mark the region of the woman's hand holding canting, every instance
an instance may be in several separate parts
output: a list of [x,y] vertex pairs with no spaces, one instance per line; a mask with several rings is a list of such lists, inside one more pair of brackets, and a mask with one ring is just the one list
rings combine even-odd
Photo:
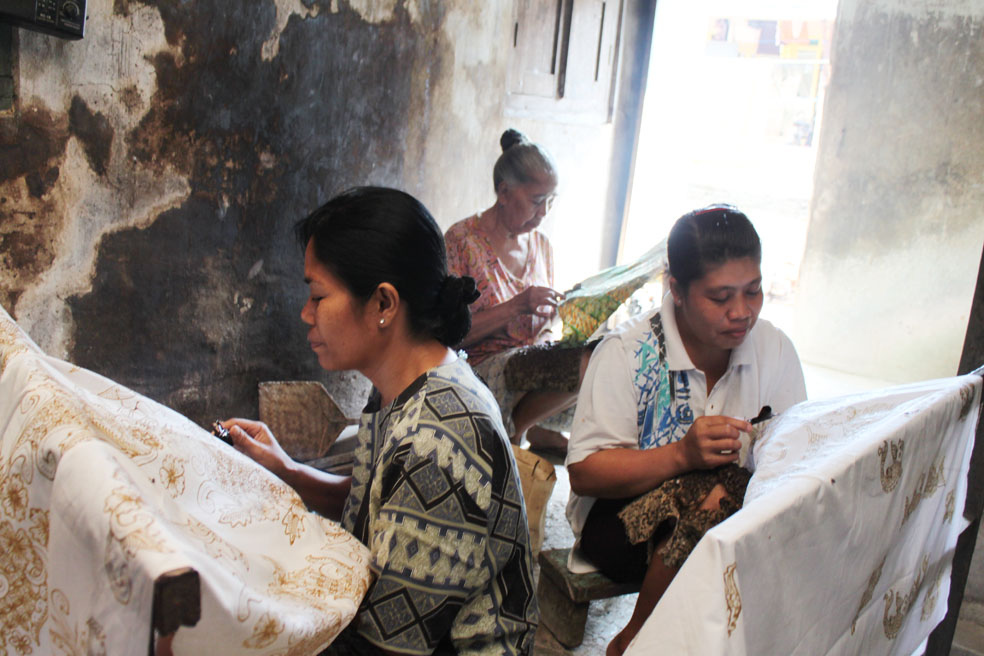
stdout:
[[223,426],[228,429],[232,438],[234,448],[245,454],[272,473],[284,479],[294,462],[279,444],[266,424],[262,422],[238,418],[233,418],[220,422]]
[[327,473],[296,462],[281,447],[267,426],[262,422],[237,418],[233,418],[220,422],[229,431],[234,447],[277,476],[296,491],[309,509],[336,521],[340,520],[351,486],[351,477]]
[[678,442],[682,463],[683,471],[712,468],[737,461],[741,444],[739,440],[741,432],[750,432],[752,427],[746,420],[726,416],[703,416],[697,418],[682,439]]

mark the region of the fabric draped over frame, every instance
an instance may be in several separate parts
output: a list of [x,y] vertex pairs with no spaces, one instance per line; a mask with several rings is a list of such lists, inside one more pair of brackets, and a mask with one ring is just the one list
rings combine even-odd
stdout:
[[133,653],[149,643],[153,581],[163,572],[186,566],[198,571],[201,582],[201,619],[196,626],[179,628],[173,644],[175,653],[242,654],[311,654],[326,646],[353,618],[370,583],[368,550],[337,524],[307,511],[299,497],[284,483],[179,414],[101,376],[44,354],[0,307],[0,554],[0,653]]
[[981,377],[970,375],[797,404],[769,423],[753,445],[754,473],[748,485],[743,509],[707,533],[687,559],[626,654],[670,653],[757,654],[913,654],[946,614],[953,554],[958,536],[969,524],[962,515],[966,497],[968,468],[981,404]]

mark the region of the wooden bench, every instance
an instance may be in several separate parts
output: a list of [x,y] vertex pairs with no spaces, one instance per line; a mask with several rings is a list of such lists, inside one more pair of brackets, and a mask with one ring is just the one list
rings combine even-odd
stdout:
[[582,643],[590,601],[639,592],[639,583],[617,583],[598,572],[586,574],[576,574],[569,571],[567,565],[570,548],[541,551],[539,558],[540,571],[537,593],[542,625],[548,628],[558,641],[567,648],[574,648]]

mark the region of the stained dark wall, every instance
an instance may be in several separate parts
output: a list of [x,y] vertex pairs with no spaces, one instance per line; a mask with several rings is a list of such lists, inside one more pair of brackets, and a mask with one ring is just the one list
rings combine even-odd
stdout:
[[[86,287],[64,295],[62,355],[158,399],[199,421],[232,414],[255,415],[257,381],[289,378],[322,379],[351,415],[358,411],[368,382],[353,373],[325,375],[309,351],[298,315],[305,296],[301,250],[290,231],[294,222],[334,193],[355,184],[382,184],[419,192],[405,174],[407,152],[428,133],[435,102],[421,85],[440,78],[450,56],[442,31],[443,3],[426,3],[411,15],[399,4],[383,21],[369,22],[343,3],[304,4],[317,15],[304,15],[299,4],[280,33],[274,57],[265,46],[286,3],[249,2],[230,10],[227,2],[131,2],[90,2],[89,44],[116,20],[159,41],[161,28],[167,48],[137,48],[126,56],[145,58],[153,84],[151,97],[142,97],[140,86],[121,80],[108,111],[89,105],[87,90],[65,86],[65,106],[50,108],[42,99],[20,96],[18,110],[0,119],[0,206],[3,210],[0,247],[5,271],[0,300],[12,312],[22,293],[50,276],[60,240],[71,239],[71,216],[84,194],[58,182],[64,167],[84,165],[86,177],[103,187],[126,179],[120,168],[140,170],[144,176],[184,180],[180,202],[139,222],[103,231],[96,240]],[[45,46],[20,48],[21,57],[44,54],[56,71],[73,45],[21,32],[20,42],[47,39]],[[126,197],[150,193],[138,188],[120,188],[117,208],[129,209]],[[38,72],[22,86],[31,86],[53,71],[23,59]],[[135,18],[151,8],[160,16],[157,26]],[[118,117],[143,110],[132,127]],[[85,162],[70,163],[69,143]]]
[[[66,116],[56,117],[47,111],[33,108],[14,120],[9,118],[0,120],[0,179],[9,182],[0,197],[2,246],[0,261],[7,283],[0,292],[0,301],[5,307],[12,308],[25,287],[35,280],[50,266],[55,256],[54,249],[55,237],[63,225],[48,192],[59,179],[60,167],[50,162],[64,152],[68,138],[68,122]],[[22,181],[19,190],[9,181]],[[16,203],[25,196],[26,203]]]
[[[158,88],[148,115],[125,137],[131,157],[150,168],[175,168],[187,172],[191,193],[182,206],[164,213],[147,229],[130,228],[104,238],[91,292],[69,298],[74,332],[73,360],[82,366],[114,372],[114,377],[197,418],[251,412],[256,380],[318,377],[321,372],[307,349],[304,325],[296,318],[305,294],[302,263],[289,227],[296,219],[337,190],[368,181],[401,187],[403,163],[398,146],[408,140],[406,116],[414,110],[410,69],[436,74],[442,62],[419,32],[409,29],[406,15],[385,26],[367,24],[351,11],[291,20],[281,37],[278,57],[262,61],[261,44],[273,26],[274,8],[266,3],[245,3],[232,24],[224,3],[159,3],[169,43],[181,43],[185,63],[179,67],[170,53],[153,58]],[[106,339],[121,326],[127,327],[128,340]]]
[[[0,115],[0,302],[46,351],[111,377],[202,422],[224,415],[256,416],[257,382],[278,379],[321,379],[351,417],[357,415],[369,383],[356,373],[323,373],[308,348],[299,314],[305,295],[301,251],[290,232],[293,223],[338,191],[358,183],[402,187],[422,199],[443,227],[492,204],[491,172],[501,131],[513,124],[553,151],[568,185],[561,200],[573,208],[602,208],[612,144],[612,125],[564,125],[504,115],[512,3],[430,2],[423,0],[259,0],[231,6],[224,0],[89,0],[86,39],[73,42],[15,29],[15,107]],[[597,249],[597,241],[565,228],[562,207],[544,225],[560,251],[558,268],[586,262],[592,272],[598,256],[578,254],[577,248]],[[578,183],[585,160],[593,162],[589,185]]]

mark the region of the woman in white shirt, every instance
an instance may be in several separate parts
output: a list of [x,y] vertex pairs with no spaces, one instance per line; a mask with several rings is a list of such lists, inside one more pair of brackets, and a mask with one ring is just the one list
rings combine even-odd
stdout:
[[784,333],[758,317],[763,302],[760,239],[748,218],[733,206],[714,206],[683,215],[674,225],[667,240],[671,288],[658,311],[624,324],[605,338],[592,355],[578,399],[567,460],[572,492],[567,513],[577,539],[570,567],[594,567],[617,581],[641,580],[642,588],[630,623],[611,641],[607,654],[621,654],[642,625],[694,545],[707,530],[740,508],[749,473],[737,465],[741,434],[753,430],[749,421],[766,405],[777,413],[806,398],[802,369],[792,343]]

